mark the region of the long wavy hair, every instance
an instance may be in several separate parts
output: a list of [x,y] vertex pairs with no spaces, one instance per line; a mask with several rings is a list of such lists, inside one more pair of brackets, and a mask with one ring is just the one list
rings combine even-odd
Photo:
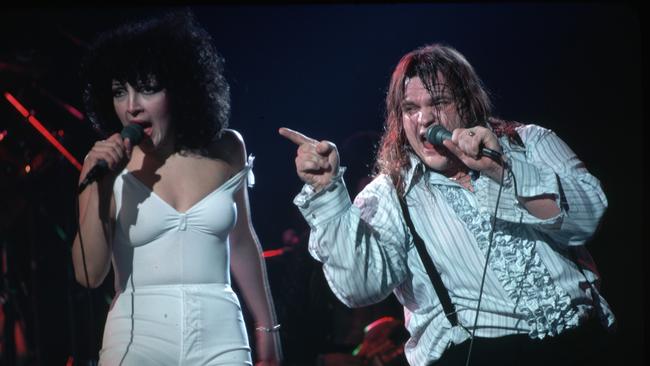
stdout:
[[89,49],[82,62],[80,77],[83,83],[83,98],[88,117],[95,127],[105,135],[119,131],[122,127],[113,107],[111,84],[113,79],[133,85],[144,85],[153,78],[159,85],[167,90],[172,120],[176,151],[201,151],[227,127],[230,111],[230,95],[229,86],[223,74],[223,60],[216,50],[209,33],[199,25],[190,10],[177,10],[158,17],[138,22],[128,23],[99,35]]
[[383,135],[379,146],[375,168],[375,173],[388,175],[400,194],[404,193],[403,171],[410,168],[409,154],[412,150],[404,132],[401,104],[404,99],[406,81],[411,78],[419,77],[428,91],[433,96],[436,85],[436,80],[439,73],[443,75],[446,82],[446,86],[452,95],[460,118],[465,121],[467,127],[486,125],[491,114],[491,102],[487,92],[475,71],[463,55],[451,47],[439,44],[432,44],[416,49],[403,56],[397,65],[392,75],[386,99],[386,116]]

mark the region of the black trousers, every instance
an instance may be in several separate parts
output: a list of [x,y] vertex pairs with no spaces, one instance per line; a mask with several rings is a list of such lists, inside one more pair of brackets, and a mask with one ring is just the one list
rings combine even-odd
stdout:
[[[530,366],[582,366],[611,365],[609,359],[613,337],[604,328],[597,320],[593,319],[577,328],[565,332],[555,337],[547,337],[541,340],[531,338],[526,335],[513,335],[495,338],[474,338],[469,366]],[[459,345],[453,346],[444,353],[440,360],[431,364],[431,366],[465,366],[470,344],[469,340]]]

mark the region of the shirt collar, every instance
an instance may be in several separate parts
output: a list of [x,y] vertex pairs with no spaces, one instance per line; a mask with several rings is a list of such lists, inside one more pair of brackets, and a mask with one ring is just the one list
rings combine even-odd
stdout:
[[[409,152],[410,168],[404,172],[405,194],[424,176],[427,176],[427,179],[430,184],[451,185],[456,185],[456,183],[449,179],[449,178],[438,172],[427,168],[415,153]],[[474,171],[469,171],[473,181],[480,177],[480,172]]]
[[427,171],[426,167],[423,163],[415,153],[409,152],[409,156],[410,166],[404,173],[404,178],[405,188],[404,193],[406,194],[414,183],[418,181],[417,177],[418,178],[423,175]]
[[[410,168],[404,172],[405,192],[406,194],[412,186],[416,184],[421,176],[428,174],[430,183],[435,184],[453,184],[447,177],[435,171],[428,169],[415,153],[409,151]],[[498,139],[503,151],[504,155],[508,155],[511,150],[520,151],[525,151],[525,147],[518,147],[520,146],[510,144],[507,136],[500,136]],[[481,172],[471,171],[470,174],[473,180],[479,179]],[[495,131],[489,123],[484,126],[492,131]]]

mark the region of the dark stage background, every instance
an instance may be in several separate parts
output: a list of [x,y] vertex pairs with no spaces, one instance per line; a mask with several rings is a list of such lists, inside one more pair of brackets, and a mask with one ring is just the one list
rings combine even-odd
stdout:
[[[232,117],[229,125],[243,133],[249,153],[254,153],[257,183],[251,192],[253,222],[265,250],[285,248],[285,254],[266,258],[278,313],[285,326],[282,334],[287,365],[312,365],[316,354],[344,350],[360,336],[336,335],[347,324],[371,319],[373,314],[401,316],[390,301],[371,315],[358,316],[338,307],[319,277],[318,267],[304,252],[305,225],[291,201],[301,186],[292,166],[296,148],[277,134],[278,127],[287,126],[318,139],[328,139],[338,144],[344,165],[351,166],[350,181],[356,181],[369,172],[374,140],[381,132],[389,74],[403,54],[426,43],[443,42],[455,47],[469,59],[491,92],[498,116],[551,128],[571,146],[603,184],[610,206],[599,231],[588,244],[603,277],[602,290],[620,321],[610,364],[642,365],[645,326],[644,313],[644,191],[643,58],[640,17],[636,6],[608,4],[435,4],[230,6],[193,6],[200,22],[209,30],[226,61],[227,76],[232,88]],[[99,289],[90,291],[93,314],[89,313],[88,293],[71,280],[69,249],[74,232],[73,192],[79,172],[44,140],[3,97],[0,101],[0,239],[5,260],[3,275],[3,364],[62,365],[72,359],[91,359],[97,352],[104,318],[112,294],[110,277]],[[86,120],[77,118],[63,107],[65,103],[82,110],[77,72],[84,47],[97,33],[127,20],[162,12],[165,8],[89,8],[3,9],[0,18],[0,92],[15,95],[81,161],[97,136]],[[21,342],[12,330],[14,322],[21,323],[26,350],[14,355],[8,345]]]

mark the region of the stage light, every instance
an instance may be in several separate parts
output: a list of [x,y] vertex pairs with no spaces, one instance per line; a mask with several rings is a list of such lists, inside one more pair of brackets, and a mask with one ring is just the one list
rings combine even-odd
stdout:
[[263,256],[264,258],[268,258],[278,256],[283,254],[285,250],[281,249],[275,249],[273,250],[268,250],[263,252]]

